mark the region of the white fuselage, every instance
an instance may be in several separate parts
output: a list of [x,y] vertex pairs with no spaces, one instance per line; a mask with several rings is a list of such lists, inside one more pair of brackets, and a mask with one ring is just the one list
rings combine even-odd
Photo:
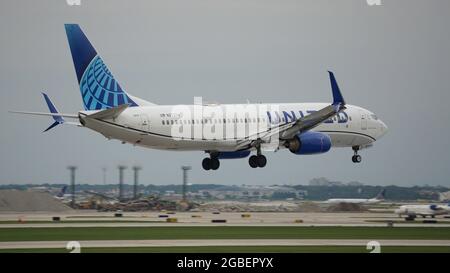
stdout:
[[332,204],[346,203],[357,204],[376,204],[381,202],[383,200],[374,198],[368,199],[353,199],[347,198],[349,199],[329,199],[325,202],[327,203]]
[[[327,106],[327,103],[288,103],[284,104],[249,104],[227,105],[161,105],[134,107],[129,107],[114,119],[105,120],[88,118],[87,116],[97,111],[83,111],[79,113],[80,121],[84,126],[100,133],[109,139],[117,139],[123,142],[155,149],[180,150],[221,151],[235,151],[241,149],[240,143],[244,140],[252,139],[265,134],[281,124],[295,120]],[[387,126],[371,112],[358,106],[346,105],[346,109],[331,119],[315,127],[312,131],[322,132],[330,136],[333,147],[364,147],[369,146],[387,132]],[[262,145],[264,150],[275,150],[283,147],[276,136]]]
[[394,211],[394,212],[400,216],[421,216],[423,217],[428,216],[432,216],[449,214],[450,212],[450,207],[447,205],[403,205]]

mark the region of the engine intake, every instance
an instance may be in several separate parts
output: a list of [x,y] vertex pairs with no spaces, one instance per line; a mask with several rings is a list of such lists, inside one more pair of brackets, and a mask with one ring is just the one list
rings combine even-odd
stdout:
[[287,141],[285,145],[291,152],[298,155],[317,154],[321,153],[325,153],[329,151],[331,147],[331,141],[330,137],[326,134],[318,132],[307,132],[300,134],[298,134],[293,138]]

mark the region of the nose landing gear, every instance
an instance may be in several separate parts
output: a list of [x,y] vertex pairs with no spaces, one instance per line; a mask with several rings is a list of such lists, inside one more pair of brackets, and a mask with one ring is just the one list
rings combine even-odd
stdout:
[[352,147],[352,148],[354,152],[354,155],[352,157],[352,162],[355,163],[360,163],[362,161],[362,157],[358,154],[359,146],[356,146]]

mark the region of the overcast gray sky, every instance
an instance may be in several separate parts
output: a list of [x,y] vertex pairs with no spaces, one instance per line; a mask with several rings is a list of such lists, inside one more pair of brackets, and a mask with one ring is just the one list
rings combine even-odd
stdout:
[[[118,177],[117,164],[143,165],[142,182],[157,184],[179,183],[181,179],[180,164],[191,165],[190,183],[252,184],[304,184],[315,176],[344,181],[357,180],[368,184],[391,185],[450,185],[449,105],[450,47],[450,0],[383,0],[383,6],[368,6],[365,0],[282,0],[158,0],[82,0],[79,7],[68,6],[65,0],[2,0],[0,4],[0,91],[1,116],[0,156],[1,162],[0,183],[56,183],[69,181],[68,164],[79,165],[78,183],[102,183],[102,167],[108,167],[108,182],[115,183]],[[201,169],[202,152],[170,152],[139,148],[108,140],[91,130],[62,125],[46,133],[41,133],[52,121],[47,118],[22,116],[6,113],[11,110],[47,111],[41,92],[47,92],[61,112],[75,112],[82,109],[82,102],[64,30],[63,23],[79,23],[123,87],[132,94],[159,104],[192,104],[194,96],[203,96],[205,100],[227,103],[241,103],[247,100],[267,102],[329,102],[331,98],[327,69],[334,71],[347,102],[364,107],[378,114],[391,130],[373,148],[362,151],[363,163],[356,165],[351,162],[352,149],[336,149],[326,154],[314,156],[296,156],[285,150],[267,155],[268,163],[265,169],[250,169],[246,159],[223,161],[220,170],[207,172]],[[126,178],[131,184],[132,172],[128,170]]]

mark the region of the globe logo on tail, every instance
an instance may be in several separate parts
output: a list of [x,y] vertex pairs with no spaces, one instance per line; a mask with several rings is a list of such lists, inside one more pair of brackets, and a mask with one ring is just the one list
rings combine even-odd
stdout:
[[107,109],[124,104],[129,104],[136,107],[136,103],[130,99],[120,86],[106,66],[101,58],[97,55],[91,62],[85,71],[80,82],[80,88],[82,95],[84,105],[86,110],[96,110]]

